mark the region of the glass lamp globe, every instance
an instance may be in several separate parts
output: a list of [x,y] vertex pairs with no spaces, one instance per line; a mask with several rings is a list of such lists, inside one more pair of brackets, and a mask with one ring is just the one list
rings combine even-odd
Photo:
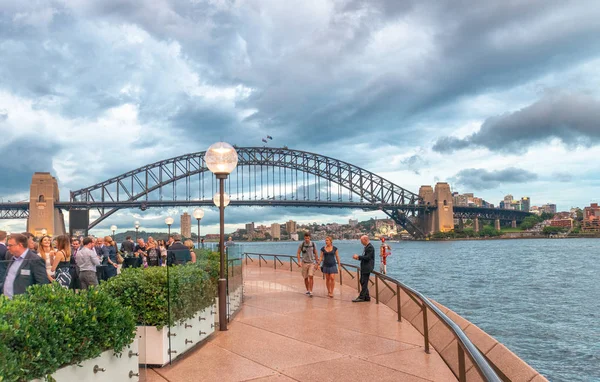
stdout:
[[236,168],[238,161],[238,156],[234,147],[225,142],[217,142],[210,146],[206,152],[204,159],[209,170],[215,174],[229,174]]
[[111,225],[110,229],[112,230],[110,231],[116,231],[117,230],[117,226],[115,225]]
[[174,220],[173,218],[169,216],[169,218],[168,216],[165,220],[165,224],[169,225],[169,226],[173,224]]
[[196,218],[198,220],[202,219],[205,213],[204,212],[202,209],[198,208],[199,209],[195,209],[193,213],[194,218]]
[[[216,193],[215,193],[213,197],[213,201],[216,207],[220,207],[220,193],[218,192]],[[224,202],[223,200],[224,207],[227,207],[228,206],[230,202],[230,198],[228,194],[225,193],[224,196]]]
[[135,221],[134,226],[136,229],[139,229],[140,225],[139,221]]

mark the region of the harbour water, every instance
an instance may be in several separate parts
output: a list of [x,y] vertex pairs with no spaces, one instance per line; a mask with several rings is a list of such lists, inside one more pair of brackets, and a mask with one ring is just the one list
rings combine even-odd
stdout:
[[[421,242],[408,241],[388,244],[392,247],[392,256],[388,258],[388,274],[445,305],[492,335],[551,381],[600,381],[600,239],[524,239],[514,240]],[[250,252],[295,255],[299,242],[264,242],[258,243],[241,243],[236,250]],[[353,253],[362,253],[362,245],[357,241],[335,241],[343,262],[358,263],[351,258]],[[378,254],[379,242],[374,242]],[[325,243],[318,242],[318,250]]]

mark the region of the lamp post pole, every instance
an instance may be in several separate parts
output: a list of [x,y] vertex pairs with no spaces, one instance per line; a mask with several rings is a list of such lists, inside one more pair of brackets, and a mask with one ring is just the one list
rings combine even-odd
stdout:
[[204,211],[202,209],[198,208],[199,209],[194,210],[193,214],[194,216],[197,220],[198,225],[197,236],[197,248],[200,248],[200,222],[204,215]]
[[234,147],[224,142],[217,142],[209,147],[205,155],[205,161],[209,170],[214,173],[220,184],[219,196],[220,224],[220,238],[219,242],[220,256],[220,275],[218,285],[219,307],[219,328],[222,332],[227,330],[227,300],[226,292],[227,286],[225,276],[225,261],[224,238],[224,207],[228,204],[225,200],[224,191],[224,181],[237,165],[238,161],[238,156]]
[[135,221],[135,225],[134,226],[136,231],[136,235],[135,238],[137,244],[138,235],[138,231],[140,227],[140,225],[139,221]]

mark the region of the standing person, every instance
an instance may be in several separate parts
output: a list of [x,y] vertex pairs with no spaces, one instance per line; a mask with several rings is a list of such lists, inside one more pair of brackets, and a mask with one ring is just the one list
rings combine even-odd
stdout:
[[184,245],[181,241],[181,235],[177,234],[172,236],[173,242],[168,248],[167,253],[167,266],[185,264],[193,259],[191,257],[190,249]]
[[117,275],[118,264],[117,259],[117,247],[111,236],[105,236],[104,240],[105,244],[105,249],[106,247],[108,253],[106,266],[105,277],[106,275],[106,280]]
[[383,237],[381,238],[380,257],[380,272],[385,275],[387,272],[387,257],[391,255],[391,247],[387,244],[385,242],[385,238]]
[[[50,282],[54,282],[54,273],[52,270],[53,261],[55,256],[55,252],[51,245],[53,240],[48,236],[43,236],[39,243],[38,250],[38,254],[44,261],[46,265],[47,276]],[[29,249],[33,249],[30,246]]]
[[339,255],[337,247],[333,246],[331,237],[326,237],[325,242],[325,246],[321,248],[321,254],[318,263],[321,264],[322,273],[325,275],[326,281],[326,285],[329,297],[332,298],[335,296],[333,294],[335,286],[335,276],[338,272],[338,265],[340,261]]
[[158,239],[158,248],[160,252],[161,258],[161,266],[166,266],[167,255],[167,251],[164,240],[160,239],[159,241]]
[[186,239],[183,244],[187,247],[189,248],[191,257],[191,263],[196,263],[196,254],[194,251],[194,242],[190,239]]
[[125,240],[121,245],[120,251],[124,253],[126,258],[128,254],[133,254],[134,252],[135,245],[133,241],[132,240],[131,236],[127,236]]
[[7,232],[0,230],[0,280],[2,280],[5,274],[8,263],[12,258],[12,254],[8,250],[6,244]]
[[98,285],[98,279],[96,273],[96,267],[100,265],[100,261],[94,246],[93,238],[87,237],[83,239],[83,246],[77,255],[76,263],[79,270],[81,289],[87,289],[93,285]]
[[204,248],[205,246],[205,240],[203,237],[201,240],[201,248]]
[[[317,268],[317,261],[318,257],[316,249],[315,243],[310,240],[310,233],[305,232],[303,242],[299,245],[297,253],[298,262],[301,262],[302,273],[307,291],[306,293],[309,297],[313,297],[312,290],[313,292],[314,277],[314,273]],[[302,258],[301,260],[300,253],[302,253]]]
[[76,289],[80,289],[79,276],[79,272],[76,263],[76,257],[80,249],[80,239],[76,237],[72,239],[71,248],[70,269],[72,282],[70,288],[74,290]]
[[57,237],[57,250],[55,254],[52,267],[52,271],[55,276],[55,280],[63,287],[68,288],[71,284],[72,279],[70,271],[71,245],[70,247],[69,237],[66,235],[61,235]]
[[172,244],[173,244],[175,240],[174,239],[174,235],[170,235],[168,238],[166,245],[165,244],[166,249],[169,249]]
[[149,241],[147,245],[147,262],[148,266],[160,266],[161,264],[161,256],[160,251],[157,247],[156,242],[152,241],[153,242]]
[[13,257],[9,263],[5,274],[0,281],[0,289],[6,297],[11,298],[15,295],[25,293],[27,287],[37,284],[48,284],[49,282],[46,271],[44,261],[36,254],[29,249],[28,240],[26,236],[19,234],[14,234],[9,237],[7,247]]
[[32,251],[37,253],[37,249],[34,235],[32,233],[28,232],[23,232],[22,234],[28,238],[28,249],[30,249]]
[[95,250],[99,259],[101,263],[97,268],[97,273],[98,281],[104,280],[103,281],[107,280],[108,262],[109,254],[108,249],[105,244],[103,237],[97,237],[95,244]]
[[364,247],[363,255],[354,254],[352,259],[360,260],[360,278],[361,290],[359,296],[355,299],[351,301],[355,302],[363,302],[370,301],[370,297],[368,287],[369,279],[371,271],[373,271],[374,267],[374,248],[372,244],[371,244],[367,235],[362,235],[360,240]]

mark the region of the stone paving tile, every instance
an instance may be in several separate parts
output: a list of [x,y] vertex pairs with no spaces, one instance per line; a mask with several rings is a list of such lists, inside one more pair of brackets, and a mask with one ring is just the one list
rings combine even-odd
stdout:
[[187,357],[174,363],[173,365],[161,368],[158,372],[170,382],[205,381],[242,381],[267,376],[276,375],[276,371],[252,361],[213,344],[208,343]]
[[383,382],[390,381],[417,382],[424,382],[428,380],[421,378],[359,359],[351,357],[344,357],[315,364],[302,366],[283,370],[283,374],[291,377],[299,381],[313,381],[326,382],[349,381],[379,381]]
[[[276,370],[308,364],[341,357],[342,355],[308,343],[284,336],[262,329],[247,325],[242,322],[238,322],[230,326],[229,331],[219,333],[220,335],[214,338],[211,343],[263,365],[267,365],[272,369]],[[308,327],[306,333],[307,338],[313,335]]]
[[458,381],[441,357],[434,349],[430,348],[430,354],[426,354],[423,348],[412,349],[374,356],[366,358],[368,361],[426,379],[438,382],[453,381]]
[[139,371],[140,376],[139,377],[139,381],[142,382],[169,382],[161,376],[158,372],[152,369],[148,369],[142,368]]

